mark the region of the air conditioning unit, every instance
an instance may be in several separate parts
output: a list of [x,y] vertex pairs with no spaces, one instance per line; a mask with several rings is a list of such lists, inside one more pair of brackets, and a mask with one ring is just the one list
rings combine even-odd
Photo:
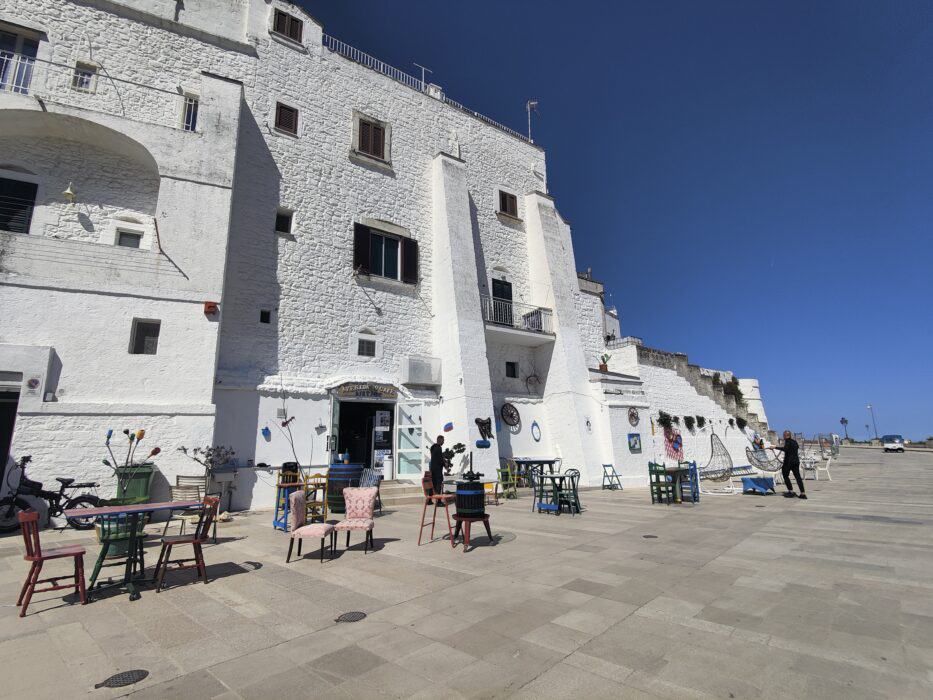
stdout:
[[408,385],[431,386],[441,386],[441,358],[426,356],[410,356],[401,359],[401,383]]

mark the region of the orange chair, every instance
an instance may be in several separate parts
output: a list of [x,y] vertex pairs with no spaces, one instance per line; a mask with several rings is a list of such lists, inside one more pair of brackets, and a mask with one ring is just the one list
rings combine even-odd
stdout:
[[[43,592],[75,588],[82,604],[87,604],[84,575],[83,560],[85,549],[80,546],[68,546],[49,549],[43,552],[40,543],[38,523],[39,513],[34,510],[18,513],[18,518],[25,543],[25,551],[24,559],[31,562],[31,567],[17,602],[17,606],[22,606],[19,616],[24,617],[32,596],[36,592]],[[72,557],[75,561],[74,575],[52,577],[39,580],[44,561]],[[73,583],[59,585],[57,581],[73,578]],[[41,583],[51,583],[48,588],[36,589],[36,585]]]
[[430,472],[425,472],[422,481],[422,486],[425,498],[421,521],[421,526],[419,531],[418,546],[421,546],[421,540],[424,528],[428,526],[425,522],[427,509],[429,505],[434,505],[431,524],[431,542],[434,538],[435,525],[437,510],[438,506],[444,506],[450,539],[451,547],[454,548],[454,536],[449,509],[449,505],[454,502],[456,498],[454,494],[434,494],[433,483]]

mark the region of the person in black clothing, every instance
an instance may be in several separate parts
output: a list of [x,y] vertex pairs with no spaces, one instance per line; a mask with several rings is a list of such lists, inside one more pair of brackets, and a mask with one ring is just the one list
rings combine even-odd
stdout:
[[784,439],[784,447],[774,447],[775,450],[780,450],[784,452],[782,471],[783,478],[787,489],[786,496],[790,497],[795,496],[790,479],[790,474],[793,473],[800,491],[799,498],[803,499],[807,499],[803,482],[800,471],[799,450],[799,444],[794,440],[790,431],[785,430],[783,435]]
[[435,443],[430,448],[430,462],[429,467],[431,475],[434,493],[439,495],[443,493],[443,488],[444,466],[445,462],[443,454],[444,435],[439,435]]

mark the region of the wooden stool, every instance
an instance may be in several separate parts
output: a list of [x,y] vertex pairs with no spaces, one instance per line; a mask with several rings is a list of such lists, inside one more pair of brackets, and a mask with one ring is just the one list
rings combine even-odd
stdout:
[[452,539],[452,543],[461,530],[461,526],[463,526],[463,551],[466,552],[469,547],[470,542],[471,524],[474,522],[483,522],[488,536],[492,541],[492,536],[489,521],[489,515],[485,514],[481,516],[463,516],[457,513],[453,516],[457,523]]
[[455,494],[434,494],[433,489],[433,482],[430,473],[426,472],[423,477],[422,482],[422,486],[425,498],[421,521],[421,526],[419,531],[418,546],[421,546],[421,540],[424,528],[428,526],[425,522],[427,509],[429,505],[433,505],[432,519],[430,523],[431,529],[431,541],[434,541],[434,534],[437,511],[438,507],[443,506],[446,514],[449,535],[452,549],[455,546],[454,541],[454,534],[451,522],[451,517],[449,511],[449,506],[455,499]]

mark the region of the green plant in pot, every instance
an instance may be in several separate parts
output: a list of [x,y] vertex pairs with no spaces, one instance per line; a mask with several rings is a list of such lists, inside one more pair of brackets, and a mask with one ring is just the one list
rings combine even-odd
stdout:
[[672,415],[660,410],[658,418],[658,425],[666,430],[671,429],[673,425]]
[[696,418],[697,424],[700,429],[704,429],[706,422],[706,418],[703,416],[697,415]]
[[599,370],[603,372],[608,372],[608,363],[611,358],[611,354],[607,353],[598,356]]
[[736,423],[739,429],[744,431],[747,425],[747,420],[741,417],[737,417],[736,419]]
[[694,417],[689,415],[684,417],[684,423],[687,429],[692,432],[694,429],[696,421]]
[[446,448],[442,453],[444,460],[444,468],[445,474],[449,476],[451,474],[453,467],[453,460],[456,455],[463,454],[466,450],[466,446],[462,443],[456,443],[450,448]]

